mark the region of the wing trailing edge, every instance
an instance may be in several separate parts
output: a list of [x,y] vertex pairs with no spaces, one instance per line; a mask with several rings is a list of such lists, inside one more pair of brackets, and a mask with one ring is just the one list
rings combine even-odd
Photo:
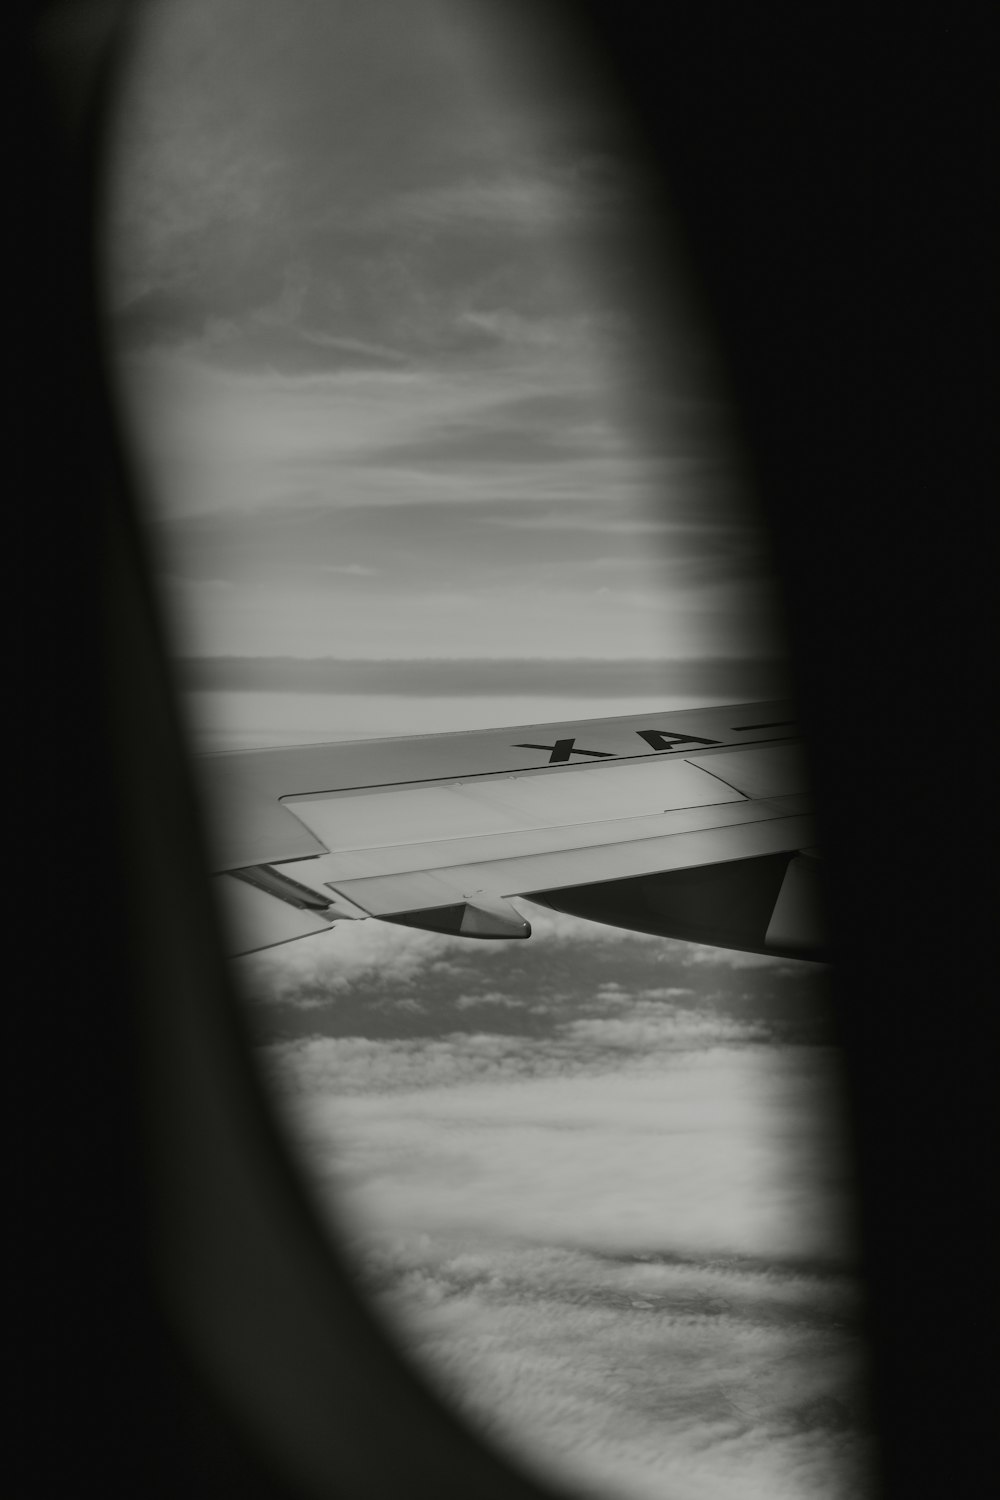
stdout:
[[755,704],[617,719],[206,757],[206,793],[232,951],[245,952],[326,930],[337,921],[373,917],[403,925],[480,939],[525,938],[531,926],[510,901],[520,896],[563,911],[620,926],[752,951],[818,958],[824,955],[819,867],[812,854],[816,837],[794,716],[785,704]]

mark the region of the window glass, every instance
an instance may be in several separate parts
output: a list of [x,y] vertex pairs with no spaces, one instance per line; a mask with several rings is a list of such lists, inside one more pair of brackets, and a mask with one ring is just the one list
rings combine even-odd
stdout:
[[[421,734],[774,699],[786,691],[779,609],[720,357],[669,204],[594,56],[534,8],[407,1],[162,0],[145,8],[123,76],[109,170],[105,300],[115,371],[194,749],[212,751]],[[535,931],[529,943],[483,942],[358,920],[236,962],[266,1077],[313,1192],[380,1314],[430,1381],[494,1441],[581,1494],[858,1495],[867,1471],[859,1303],[833,1041],[823,967],[623,931],[522,903]]]

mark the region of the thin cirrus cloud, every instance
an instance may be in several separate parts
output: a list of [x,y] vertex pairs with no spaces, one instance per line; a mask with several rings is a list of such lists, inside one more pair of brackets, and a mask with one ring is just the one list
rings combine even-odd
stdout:
[[[543,61],[552,38],[472,8],[417,1],[421,24],[398,29],[392,5],[305,4],[285,13],[263,3],[182,2],[149,14],[124,84],[112,161],[106,286],[119,392],[163,566],[177,649],[183,654],[310,657],[318,655],[411,655],[582,655],[702,658],[776,654],[766,549],[748,516],[716,360],[665,243],[656,295],[663,334],[651,350],[636,269],[636,171],[622,130],[584,74]],[[233,584],[228,596],[201,586],[206,576]]]
[[743,696],[765,700],[778,698],[782,684],[781,662],[714,659],[706,663],[558,658],[462,658],[381,660],[337,658],[193,657],[179,662],[182,683],[189,692],[283,692],[293,694],[396,695],[419,697],[479,695],[490,697],[512,696],[571,697],[615,700],[647,697],[654,702],[714,695],[722,701]]
[[621,185],[592,175],[589,180],[569,165],[561,174],[548,177],[499,173],[491,178],[472,178],[427,189],[401,193],[378,213],[378,221],[383,224],[408,220],[438,224],[483,225],[493,232],[529,234],[561,233],[582,228],[599,228],[624,207]]
[[[778,700],[788,691],[782,661],[728,658],[688,662],[609,658],[404,657],[400,658],[189,656],[177,660],[177,682],[184,692],[193,728],[204,749],[221,750],[461,730],[538,722],[542,718],[570,720],[652,713],[704,704]],[[204,587],[228,588],[217,581]]]

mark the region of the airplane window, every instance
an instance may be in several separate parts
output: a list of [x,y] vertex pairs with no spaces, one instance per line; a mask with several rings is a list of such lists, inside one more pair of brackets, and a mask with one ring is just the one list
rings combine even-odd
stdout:
[[[428,1381],[500,1450],[578,1495],[852,1496],[868,1492],[870,1454],[852,1195],[825,970],[784,941],[700,942],[696,899],[676,937],[599,919],[581,906],[492,891],[435,902],[426,892],[485,854],[442,853],[442,844],[490,838],[505,861],[571,857],[550,830],[587,826],[572,850],[624,844],[595,827],[709,808],[721,832],[757,792],[739,787],[739,735],[773,746],[789,728],[763,711],[788,694],[780,605],[717,340],[663,188],[598,60],[538,5],[162,0],[145,7],[121,81],[109,167],[105,297],[115,379],[134,454],[192,747],[210,753],[353,744],[351,781],[279,788],[275,851],[229,861],[252,925],[271,899],[293,910],[298,928],[234,958],[268,1088],[314,1195],[380,1318]],[[507,765],[435,764],[433,746],[391,774],[368,742],[511,726],[563,726],[517,737],[530,788]],[[771,924],[809,884],[816,851],[754,843],[755,878],[723,896],[732,920],[753,925],[766,883]],[[629,781],[611,759],[668,753],[675,742],[694,755],[647,814],[645,772]],[[733,704],[761,708],[719,737],[692,720],[673,732],[656,716]],[[786,765],[760,751],[752,771],[789,820],[801,815]],[[587,734],[586,723],[642,715],[628,751]],[[530,942],[470,941],[469,913],[480,922],[532,926]],[[574,883],[536,876],[520,887],[537,895]],[[679,821],[640,836],[690,836]],[[588,888],[626,877],[603,865]],[[715,867],[748,859],[739,843]]]

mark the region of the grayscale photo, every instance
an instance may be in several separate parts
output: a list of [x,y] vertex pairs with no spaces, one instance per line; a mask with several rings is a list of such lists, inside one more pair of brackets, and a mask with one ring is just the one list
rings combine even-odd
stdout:
[[110,366],[207,833],[211,886],[262,1091],[309,1202],[396,1356],[485,1448],[551,1494],[590,1500],[866,1500],[877,1495],[854,1172],[830,979],[823,850],[790,667],[778,572],[713,311],[669,194],[592,55],[566,44],[547,7],[423,0],[152,0],[132,22],[108,130],[101,289]]

